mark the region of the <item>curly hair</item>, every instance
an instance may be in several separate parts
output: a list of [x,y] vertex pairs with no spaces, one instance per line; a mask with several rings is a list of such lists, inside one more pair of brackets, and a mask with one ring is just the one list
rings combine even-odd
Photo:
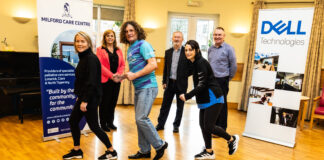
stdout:
[[103,35],[102,42],[102,47],[107,48],[107,43],[105,38],[107,35],[112,33],[114,35],[114,39],[113,46],[115,48],[117,48],[116,35],[114,31],[112,30],[106,30]]
[[127,21],[123,23],[121,27],[120,34],[120,42],[122,43],[129,44],[131,43],[127,40],[126,33],[126,27],[129,25],[133,26],[135,31],[137,35],[137,39],[140,40],[145,40],[146,38],[146,33],[142,27],[137,22],[133,21]]

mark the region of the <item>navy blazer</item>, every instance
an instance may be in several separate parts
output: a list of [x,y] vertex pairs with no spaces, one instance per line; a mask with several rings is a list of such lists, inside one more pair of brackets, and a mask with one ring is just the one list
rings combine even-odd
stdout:
[[[176,84],[181,93],[186,93],[186,92],[188,85],[188,78],[191,74],[192,76],[192,65],[185,55],[185,49],[182,45],[177,68],[177,84]],[[163,80],[162,82],[163,84],[167,84],[167,88],[168,87],[171,71],[172,60],[173,48],[171,48],[165,51],[164,64]]]

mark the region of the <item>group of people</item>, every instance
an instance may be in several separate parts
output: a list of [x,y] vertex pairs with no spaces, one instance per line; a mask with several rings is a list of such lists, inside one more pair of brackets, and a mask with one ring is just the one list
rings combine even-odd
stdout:
[[[182,117],[184,102],[195,96],[200,111],[199,116],[199,122],[202,132],[205,145],[205,149],[194,157],[197,159],[211,159],[215,158],[212,148],[212,133],[227,140],[230,155],[234,154],[238,147],[239,135],[230,135],[226,132],[227,124],[227,97],[229,81],[234,75],[236,71],[236,60],[234,51],[231,46],[224,42],[225,33],[223,28],[219,27],[215,29],[213,35],[215,43],[208,51],[208,61],[203,58],[198,43],[194,40],[190,40],[182,47],[183,36],[180,31],[174,32],[172,37],[173,47],[165,51],[165,61],[163,79],[163,83],[164,95],[157,126],[155,128],[148,116],[151,110],[153,102],[157,95],[158,91],[158,86],[154,71],[157,67],[154,50],[150,44],[146,41],[146,34],[142,27],[136,21],[127,21],[122,24],[120,35],[120,42],[130,45],[127,51],[127,59],[129,66],[129,71],[124,73],[125,64],[121,50],[116,45],[116,34],[111,30],[106,31],[103,36],[102,45],[97,48],[96,56],[93,52],[91,38],[84,32],[79,32],[75,35],[74,42],[75,49],[80,59],[75,74],[75,92],[77,99],[71,114],[69,121],[73,139],[74,145],[73,149],[67,154],[63,156],[63,159],[83,158],[83,153],[80,147],[80,133],[79,122],[84,115],[90,128],[106,147],[107,151],[97,159],[117,159],[117,152],[113,147],[107,135],[104,131],[108,131],[118,129],[113,123],[114,117],[114,112],[119,94],[120,82],[125,78],[133,82],[135,90],[134,102],[135,110],[135,117],[137,129],[139,152],[128,156],[129,159],[151,158],[151,145],[157,151],[154,160],[160,159],[163,155],[168,146],[167,142],[161,139],[157,131],[163,129],[170,110],[171,105],[174,95],[176,95],[177,103],[177,108],[176,117],[173,124],[175,133],[179,132],[179,128]],[[191,92],[187,92],[188,82],[188,77],[193,74],[194,88]],[[98,105],[99,109],[100,127],[98,120]]]

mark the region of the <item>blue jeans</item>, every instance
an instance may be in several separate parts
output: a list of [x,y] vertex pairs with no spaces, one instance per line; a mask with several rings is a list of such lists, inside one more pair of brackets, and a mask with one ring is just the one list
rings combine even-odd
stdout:
[[140,152],[142,153],[146,153],[150,152],[151,148],[150,144],[151,145],[156,149],[160,149],[163,145],[164,143],[158,134],[150,119],[148,117],[152,107],[153,102],[156,97],[158,92],[158,88],[147,88],[143,89],[135,90],[135,101],[134,99],[135,107],[135,116],[138,134],[138,144],[140,148]]

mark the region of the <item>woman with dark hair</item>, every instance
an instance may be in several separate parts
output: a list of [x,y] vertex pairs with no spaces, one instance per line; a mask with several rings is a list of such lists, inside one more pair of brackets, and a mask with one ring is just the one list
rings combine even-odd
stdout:
[[100,102],[102,94],[101,77],[101,68],[100,63],[96,55],[92,51],[92,45],[91,38],[84,32],[78,32],[74,38],[74,44],[75,50],[78,54],[80,60],[76,68],[75,75],[74,92],[77,97],[76,102],[70,116],[70,120],[69,121],[73,140],[74,144],[74,148],[67,154],[63,156],[63,159],[68,159],[83,158],[83,153],[80,147],[80,132],[79,123],[84,116],[90,128],[100,140],[100,141],[106,145],[107,151],[101,156],[97,159],[103,160],[110,159],[117,159],[117,152],[113,148],[108,137],[104,131],[99,127],[98,118],[97,108]]
[[110,128],[114,130],[118,128],[113,124],[114,119],[114,115],[115,109],[117,102],[120,89],[120,83],[122,75],[125,67],[125,63],[123,57],[122,52],[117,45],[115,32],[112,30],[108,30],[104,32],[102,40],[102,46],[98,47],[96,53],[99,60],[101,64],[101,81],[103,88],[103,96],[101,103],[99,107],[99,112],[101,128],[105,131],[110,131]]
[[224,104],[224,97],[222,91],[215,78],[211,67],[207,60],[202,57],[199,45],[195,40],[189,40],[185,45],[185,54],[188,60],[192,61],[193,67],[193,73],[194,89],[188,93],[179,95],[181,100],[185,101],[195,96],[198,106],[200,110],[199,117],[199,123],[202,131],[203,137],[205,144],[205,149],[199,154],[195,155],[195,159],[214,159],[215,157],[212,148],[212,134],[215,134],[227,140],[229,149],[229,154],[231,155],[235,153],[238,147],[239,135],[230,136],[224,129],[220,127],[215,125],[217,119]]

